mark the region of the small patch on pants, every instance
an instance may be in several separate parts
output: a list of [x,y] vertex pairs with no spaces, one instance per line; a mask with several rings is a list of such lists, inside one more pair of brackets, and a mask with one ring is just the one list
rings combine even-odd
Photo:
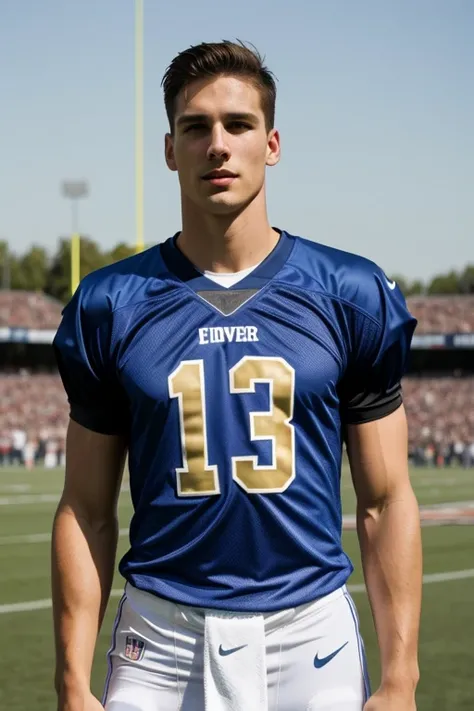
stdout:
[[124,653],[126,658],[132,661],[136,662],[141,660],[144,654],[145,650],[145,645],[144,641],[131,636],[126,637],[125,651]]

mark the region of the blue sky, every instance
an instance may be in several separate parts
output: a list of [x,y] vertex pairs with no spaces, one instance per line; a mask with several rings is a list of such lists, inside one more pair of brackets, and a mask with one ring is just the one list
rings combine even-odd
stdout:
[[[283,152],[281,163],[268,172],[270,220],[273,224],[303,236],[368,256],[389,272],[427,279],[435,273],[474,262],[474,94],[472,84],[474,65],[474,4],[469,0],[244,0],[235,2],[145,0],[145,235],[147,243],[160,242],[180,227],[178,179],[164,167],[162,138],[167,129],[160,84],[164,70],[176,53],[192,43],[238,38],[255,43],[278,78],[277,126],[281,133]],[[0,236],[20,252],[35,242],[54,250],[58,237],[70,231],[70,208],[59,191],[63,178],[86,178],[90,184],[90,196],[80,206],[80,227],[105,247],[135,240],[134,158],[134,0],[0,0]]]

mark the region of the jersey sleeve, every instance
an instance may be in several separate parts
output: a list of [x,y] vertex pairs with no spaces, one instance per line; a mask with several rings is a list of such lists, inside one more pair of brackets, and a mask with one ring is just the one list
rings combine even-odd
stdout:
[[417,322],[408,311],[403,294],[395,283],[388,280],[381,270],[374,266],[373,271],[362,278],[357,293],[357,299],[351,321],[351,351],[348,358],[348,367],[340,386],[339,396],[342,421],[346,424],[356,424],[373,421],[386,416],[400,407],[402,400],[401,380],[406,371],[412,338]]
[[74,296],[63,311],[62,320],[54,339],[53,346],[59,371],[69,402],[71,419],[90,430],[104,434],[122,434],[128,430],[129,420],[129,410],[126,396],[118,379],[109,353],[110,347],[110,315],[106,297],[101,298],[100,294],[92,294],[81,284]]

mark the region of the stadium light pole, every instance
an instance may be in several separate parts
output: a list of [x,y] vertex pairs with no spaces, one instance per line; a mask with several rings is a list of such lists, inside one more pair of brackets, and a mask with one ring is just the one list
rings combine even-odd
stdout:
[[135,0],[135,200],[136,222],[136,252],[141,252],[144,248],[144,140],[143,135],[144,131],[143,88],[143,27],[144,7],[143,0]]
[[70,265],[71,283],[71,296],[75,293],[80,281],[80,243],[79,220],[79,200],[86,197],[89,193],[89,187],[86,181],[82,180],[64,180],[62,183],[62,191],[64,196],[71,201],[71,214],[72,220],[71,224],[72,228],[71,233]]

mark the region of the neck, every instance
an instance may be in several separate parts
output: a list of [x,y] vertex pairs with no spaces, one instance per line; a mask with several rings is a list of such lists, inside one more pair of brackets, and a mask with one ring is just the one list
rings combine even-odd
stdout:
[[201,271],[226,272],[237,272],[250,267],[262,261],[275,247],[279,239],[279,234],[270,227],[264,203],[262,207],[258,198],[238,214],[224,216],[205,214],[193,205],[183,203],[182,215],[183,227],[177,241],[179,248],[190,261]]

